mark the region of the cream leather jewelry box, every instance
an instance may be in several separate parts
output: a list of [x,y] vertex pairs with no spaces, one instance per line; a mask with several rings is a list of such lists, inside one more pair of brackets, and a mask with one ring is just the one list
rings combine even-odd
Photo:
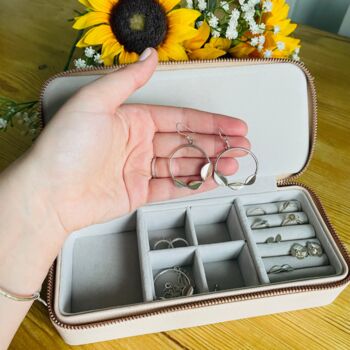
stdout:
[[[240,117],[249,124],[249,139],[260,166],[256,182],[237,191],[221,187],[204,194],[197,194],[177,200],[147,205],[130,214],[107,223],[92,226],[73,233],[66,241],[49,275],[48,304],[51,321],[68,344],[81,344],[168,330],[324,305],[332,302],[348,283],[350,260],[329,221],[320,202],[310,189],[292,182],[306,167],[314,150],[316,129],[316,98],[312,77],[302,65],[294,62],[269,60],[223,61],[161,64],[150,82],[128,99],[130,103],[148,103],[188,107]],[[74,71],[58,75],[45,84],[42,96],[42,114],[45,121],[49,120],[63,103],[79,88],[109,71]],[[192,288],[188,296],[164,297],[175,284],[189,282]],[[160,249],[159,240],[174,240],[179,238],[188,242],[186,246]],[[240,158],[240,171],[236,176],[244,178],[252,172],[249,157]],[[175,268],[186,273],[185,279],[175,272],[175,281],[165,276]]]

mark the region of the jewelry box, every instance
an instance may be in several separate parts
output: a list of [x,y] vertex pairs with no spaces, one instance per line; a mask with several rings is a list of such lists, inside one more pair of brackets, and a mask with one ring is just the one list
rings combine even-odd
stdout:
[[[313,191],[295,181],[308,165],[315,146],[317,101],[313,80],[307,69],[297,62],[272,60],[217,60],[164,64],[160,64],[151,80],[128,99],[127,103],[145,103],[189,107],[238,117],[246,121],[249,127],[248,137],[259,162],[259,170],[255,183],[236,191],[226,187],[219,187],[209,192],[166,202],[149,204],[130,214],[103,224],[94,225],[72,233],[66,241],[48,277],[48,307],[51,320],[67,344],[76,345],[168,330],[324,305],[331,303],[349,282],[349,257],[329,221],[320,201]],[[43,121],[47,122],[67,99],[82,86],[115,69],[72,71],[55,76],[44,85],[41,101]],[[240,168],[237,177],[244,178],[252,171],[249,157],[239,158]],[[172,242],[177,239],[180,247],[172,243],[159,248],[158,241]],[[180,281],[182,293],[176,295]]]

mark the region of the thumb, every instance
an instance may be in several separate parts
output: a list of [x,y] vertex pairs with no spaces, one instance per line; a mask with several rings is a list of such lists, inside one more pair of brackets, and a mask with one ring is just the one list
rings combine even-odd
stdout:
[[114,112],[116,108],[120,106],[131,94],[146,83],[151,77],[156,68],[158,61],[157,51],[152,48],[147,48],[140,56],[138,63],[131,64],[116,71],[100,78],[83,88],[80,92],[84,95],[87,94],[90,102],[99,102],[103,101],[103,108],[107,108],[110,112]]

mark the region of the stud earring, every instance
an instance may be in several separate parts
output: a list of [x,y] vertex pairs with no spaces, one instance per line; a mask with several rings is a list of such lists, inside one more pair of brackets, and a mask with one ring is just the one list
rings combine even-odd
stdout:
[[[178,133],[186,138],[188,144],[183,144],[177,147],[172,153],[169,158],[169,171],[172,179],[174,183],[177,187],[183,187],[188,188],[192,190],[198,190],[207,179],[212,176],[213,166],[209,158],[203,149],[194,144],[194,140],[192,136],[194,132],[186,126],[181,123],[177,123],[176,128]],[[202,167],[200,173],[201,180],[190,181],[189,183],[186,183],[182,180],[178,179],[174,176],[173,169],[173,162],[175,154],[179,151],[185,148],[192,148],[198,150],[202,154],[206,161],[206,162]],[[189,131],[189,133],[180,130],[181,124],[185,130]]]
[[[214,167],[214,179],[217,184],[222,186],[226,186],[233,190],[238,190],[245,186],[254,184],[255,183],[258,170],[258,160],[254,153],[247,149],[243,147],[231,147],[227,136],[223,134],[222,130],[219,128],[219,134],[220,138],[224,141],[225,145],[225,149],[217,156]],[[255,169],[254,173],[250,175],[242,182],[229,182],[228,178],[222,174],[218,170],[218,164],[221,158],[226,154],[233,150],[238,150],[243,151],[248,154],[252,157],[255,163]]]

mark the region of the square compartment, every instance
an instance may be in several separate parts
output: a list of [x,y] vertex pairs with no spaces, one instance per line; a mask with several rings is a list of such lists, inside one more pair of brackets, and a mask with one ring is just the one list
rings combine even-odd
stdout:
[[98,230],[99,224],[72,234],[65,243],[62,253],[61,276],[61,296],[59,304],[62,313],[67,314],[77,313],[139,303],[143,302],[137,238],[133,223],[130,228],[130,221],[123,218],[112,223],[111,227],[104,225],[106,233]]
[[241,227],[234,207],[230,204],[221,205],[215,205],[195,206],[191,207],[191,214],[193,221],[198,242],[199,245],[217,243],[244,239]]
[[251,286],[256,286],[260,284],[256,270],[248,248],[244,241],[238,241],[214,246],[199,247],[200,254],[202,258],[206,279],[207,285],[209,292],[215,291],[215,287],[218,287],[217,291],[221,291]]
[[[169,210],[149,211],[143,211],[142,214],[148,236],[150,250],[162,250],[167,248],[161,245],[156,249],[153,248],[157,242],[161,240],[166,240],[183,239],[187,241],[189,246],[195,245],[193,230],[193,225],[189,217],[188,208],[182,208]],[[186,247],[185,242],[177,241],[178,247]]]
[[152,283],[153,287],[153,296],[156,301],[161,295],[162,289],[165,282],[169,282],[176,283],[176,274],[170,271],[163,276],[160,276],[157,280],[155,285],[153,282],[157,275],[162,271],[176,267],[184,269],[189,278],[194,289],[194,294],[202,293],[206,291],[205,284],[205,280],[203,266],[199,256],[195,249],[191,247],[187,248],[181,248],[174,250],[164,251],[166,250],[153,251],[150,253],[150,257],[153,274],[153,279]]

